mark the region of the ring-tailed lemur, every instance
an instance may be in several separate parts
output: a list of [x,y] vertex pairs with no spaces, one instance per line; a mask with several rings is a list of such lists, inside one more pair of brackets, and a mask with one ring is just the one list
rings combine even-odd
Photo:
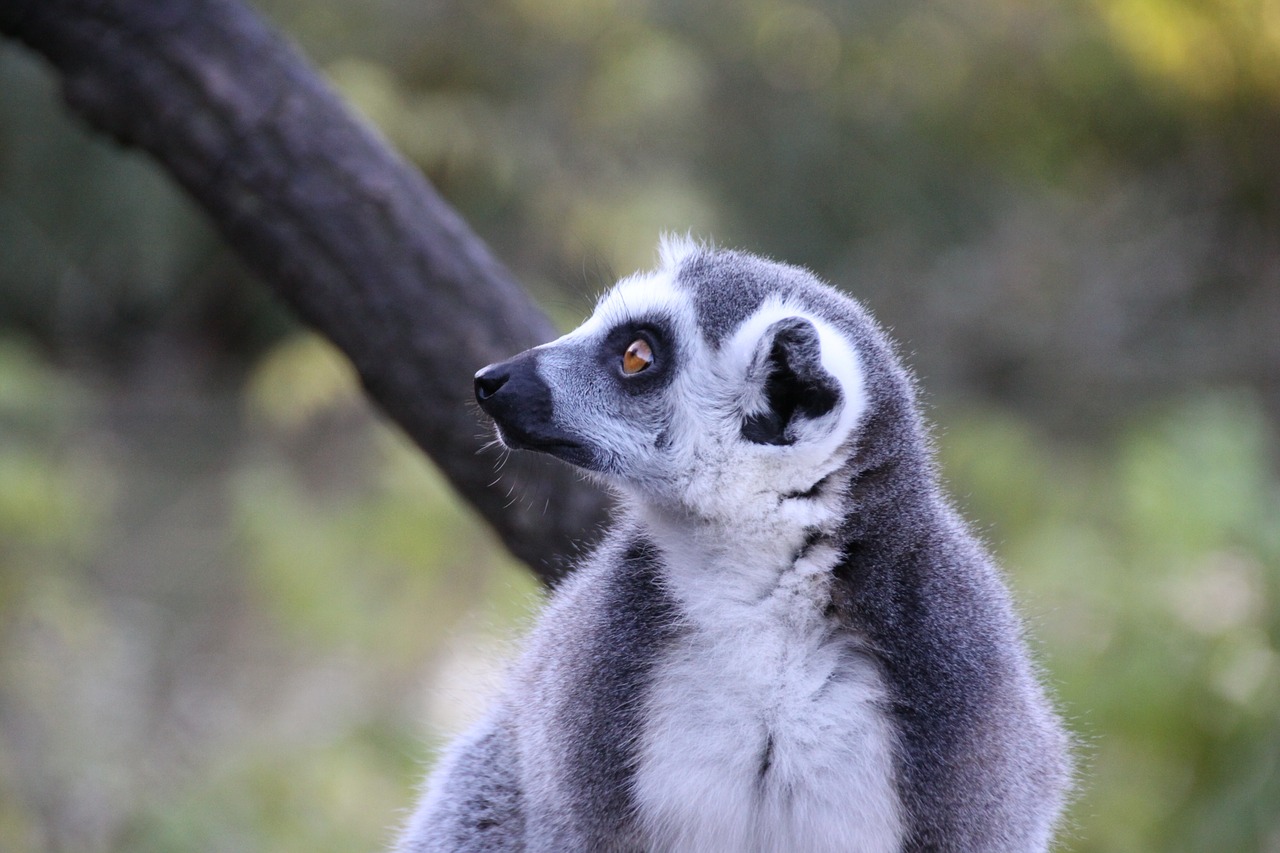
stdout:
[[861,307],[797,267],[667,239],[657,271],[620,281],[578,330],[476,373],[476,397],[508,447],[544,451],[580,467],[616,490],[623,517],[591,557],[557,589],[499,699],[481,723],[446,752],[401,842],[404,853],[479,851],[875,851],[1042,851],[1048,847],[1070,777],[1067,739],[1036,678],[999,572],[941,493],[911,382],[883,333]]

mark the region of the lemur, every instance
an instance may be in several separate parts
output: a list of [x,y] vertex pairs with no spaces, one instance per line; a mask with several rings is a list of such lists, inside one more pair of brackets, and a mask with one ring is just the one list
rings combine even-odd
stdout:
[[501,694],[481,722],[446,750],[397,848],[404,853],[483,851],[778,851],[912,851],[1044,851],[1049,846],[1071,779],[1069,740],[1041,688],[999,570],[942,493],[912,381],[882,330],[861,306],[801,268],[668,237],[656,271],[620,280],[579,329],[475,374],[475,397],[507,447],[551,453],[614,489],[620,516],[601,544],[554,592]]

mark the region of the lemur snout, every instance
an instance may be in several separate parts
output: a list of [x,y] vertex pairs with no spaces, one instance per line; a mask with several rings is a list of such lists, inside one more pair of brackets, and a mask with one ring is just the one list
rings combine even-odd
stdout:
[[474,392],[476,401],[485,412],[501,422],[515,414],[531,399],[536,399],[546,396],[545,384],[537,377],[535,353],[526,351],[504,361],[488,365],[477,372],[474,378]]
[[509,447],[545,452],[583,467],[592,467],[595,457],[587,448],[585,439],[556,422],[552,391],[538,371],[538,353],[531,349],[499,363],[490,365],[477,372],[474,378],[475,397],[481,409],[493,419],[502,442]]
[[487,366],[478,371],[474,379],[474,390],[477,401],[483,403],[499,391],[507,382],[510,377],[503,364],[496,364]]

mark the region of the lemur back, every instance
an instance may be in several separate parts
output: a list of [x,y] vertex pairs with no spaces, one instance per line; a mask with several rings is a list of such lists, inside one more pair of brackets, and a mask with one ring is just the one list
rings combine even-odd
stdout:
[[1047,849],[1070,781],[1068,741],[1038,683],[999,571],[942,495],[910,379],[881,330],[860,306],[800,269],[737,253],[667,240],[656,272],[621,280],[577,331],[477,373],[477,398],[508,447],[551,453],[614,488],[621,515],[596,551],[555,593],[486,719],[445,754],[401,843],[401,851],[1035,851]]

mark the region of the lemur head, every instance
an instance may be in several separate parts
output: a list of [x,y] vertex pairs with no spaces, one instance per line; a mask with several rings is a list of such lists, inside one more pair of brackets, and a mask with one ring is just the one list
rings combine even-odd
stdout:
[[813,496],[822,482],[848,462],[857,444],[860,425],[886,375],[882,366],[868,370],[868,359],[881,363],[885,346],[873,322],[855,302],[824,285],[809,272],[742,253],[711,250],[686,241],[666,239],[657,271],[625,278],[603,296],[589,320],[569,334],[476,373],[476,400],[495,421],[502,441],[510,447],[542,451],[566,460],[645,502],[707,517],[743,518],[744,504],[780,505],[789,497]]

